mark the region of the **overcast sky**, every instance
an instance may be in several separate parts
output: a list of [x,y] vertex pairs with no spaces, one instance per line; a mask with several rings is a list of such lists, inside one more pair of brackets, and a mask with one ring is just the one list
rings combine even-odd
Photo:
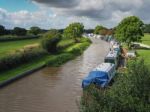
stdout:
[[38,26],[45,29],[56,28],[62,28],[66,27],[69,23],[74,22],[82,22],[85,26],[87,28],[93,28],[97,25],[103,25],[110,28],[115,26],[125,17],[133,15],[140,17],[143,21],[145,23],[150,23],[150,0],[0,0],[0,24],[4,25],[7,28],[12,28],[16,26],[21,27],[28,28],[32,26]]

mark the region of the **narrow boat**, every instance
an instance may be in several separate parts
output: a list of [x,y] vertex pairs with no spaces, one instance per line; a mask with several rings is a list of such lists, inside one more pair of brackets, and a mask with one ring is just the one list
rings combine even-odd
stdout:
[[82,88],[88,87],[90,84],[94,84],[99,86],[103,88],[107,86],[108,86],[109,83],[115,75],[116,71],[115,66],[115,64],[111,63],[103,63],[99,65],[94,69],[93,69],[85,79],[83,79],[82,84]]
[[104,62],[107,63],[111,63],[115,64],[116,69],[118,65],[118,52],[116,51],[110,51],[104,59]]

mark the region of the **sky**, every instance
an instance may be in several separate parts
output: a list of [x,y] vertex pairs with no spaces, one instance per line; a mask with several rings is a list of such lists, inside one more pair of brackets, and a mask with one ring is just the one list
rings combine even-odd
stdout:
[[134,15],[139,17],[145,23],[150,23],[150,0],[0,0],[0,24],[5,26],[7,29],[11,29],[17,26],[17,27],[21,27],[29,29],[32,26],[39,26],[39,27],[44,29],[57,28],[57,29],[64,28],[69,24],[73,22],[82,22],[84,25],[86,29],[93,28],[97,25],[102,25],[111,28],[115,26],[125,17],[126,17]]

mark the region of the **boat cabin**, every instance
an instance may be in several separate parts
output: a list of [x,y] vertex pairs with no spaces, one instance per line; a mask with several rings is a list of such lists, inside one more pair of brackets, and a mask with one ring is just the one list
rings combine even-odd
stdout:
[[91,84],[95,84],[103,88],[104,87],[106,87],[114,76],[116,72],[115,67],[115,65],[111,63],[103,63],[99,65],[94,69],[93,69],[85,79],[83,79],[82,83],[82,87],[84,88],[90,85]]
[[104,60],[105,63],[111,63],[115,64],[116,68],[118,64],[118,52],[116,51],[110,51],[107,55]]

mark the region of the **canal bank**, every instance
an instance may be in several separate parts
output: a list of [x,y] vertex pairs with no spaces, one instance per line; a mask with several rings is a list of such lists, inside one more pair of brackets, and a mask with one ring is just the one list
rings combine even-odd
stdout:
[[78,98],[79,100],[82,93],[81,83],[84,76],[85,77],[89,72],[92,69],[102,62],[104,61],[104,57],[105,57],[109,50],[109,44],[103,41],[99,40],[93,40],[93,44],[80,56],[71,61],[67,62],[66,64],[62,65],[59,67],[47,67],[36,72],[29,76],[15,82],[0,90],[0,98],[1,100],[0,104],[0,108],[2,112],[35,112],[33,111],[40,112],[78,112]]
[[54,55],[48,55],[44,56],[39,59],[34,59],[30,62],[26,64],[24,64],[16,68],[8,70],[9,71],[3,72],[0,74],[0,88],[5,86],[19,79],[31,74],[32,73],[39,70],[45,66],[59,66],[72,59],[73,59],[78,56],[82,54],[85,49],[90,45],[90,41],[86,39],[85,40],[85,41],[78,43],[72,44],[74,45],[69,46],[59,53]]

